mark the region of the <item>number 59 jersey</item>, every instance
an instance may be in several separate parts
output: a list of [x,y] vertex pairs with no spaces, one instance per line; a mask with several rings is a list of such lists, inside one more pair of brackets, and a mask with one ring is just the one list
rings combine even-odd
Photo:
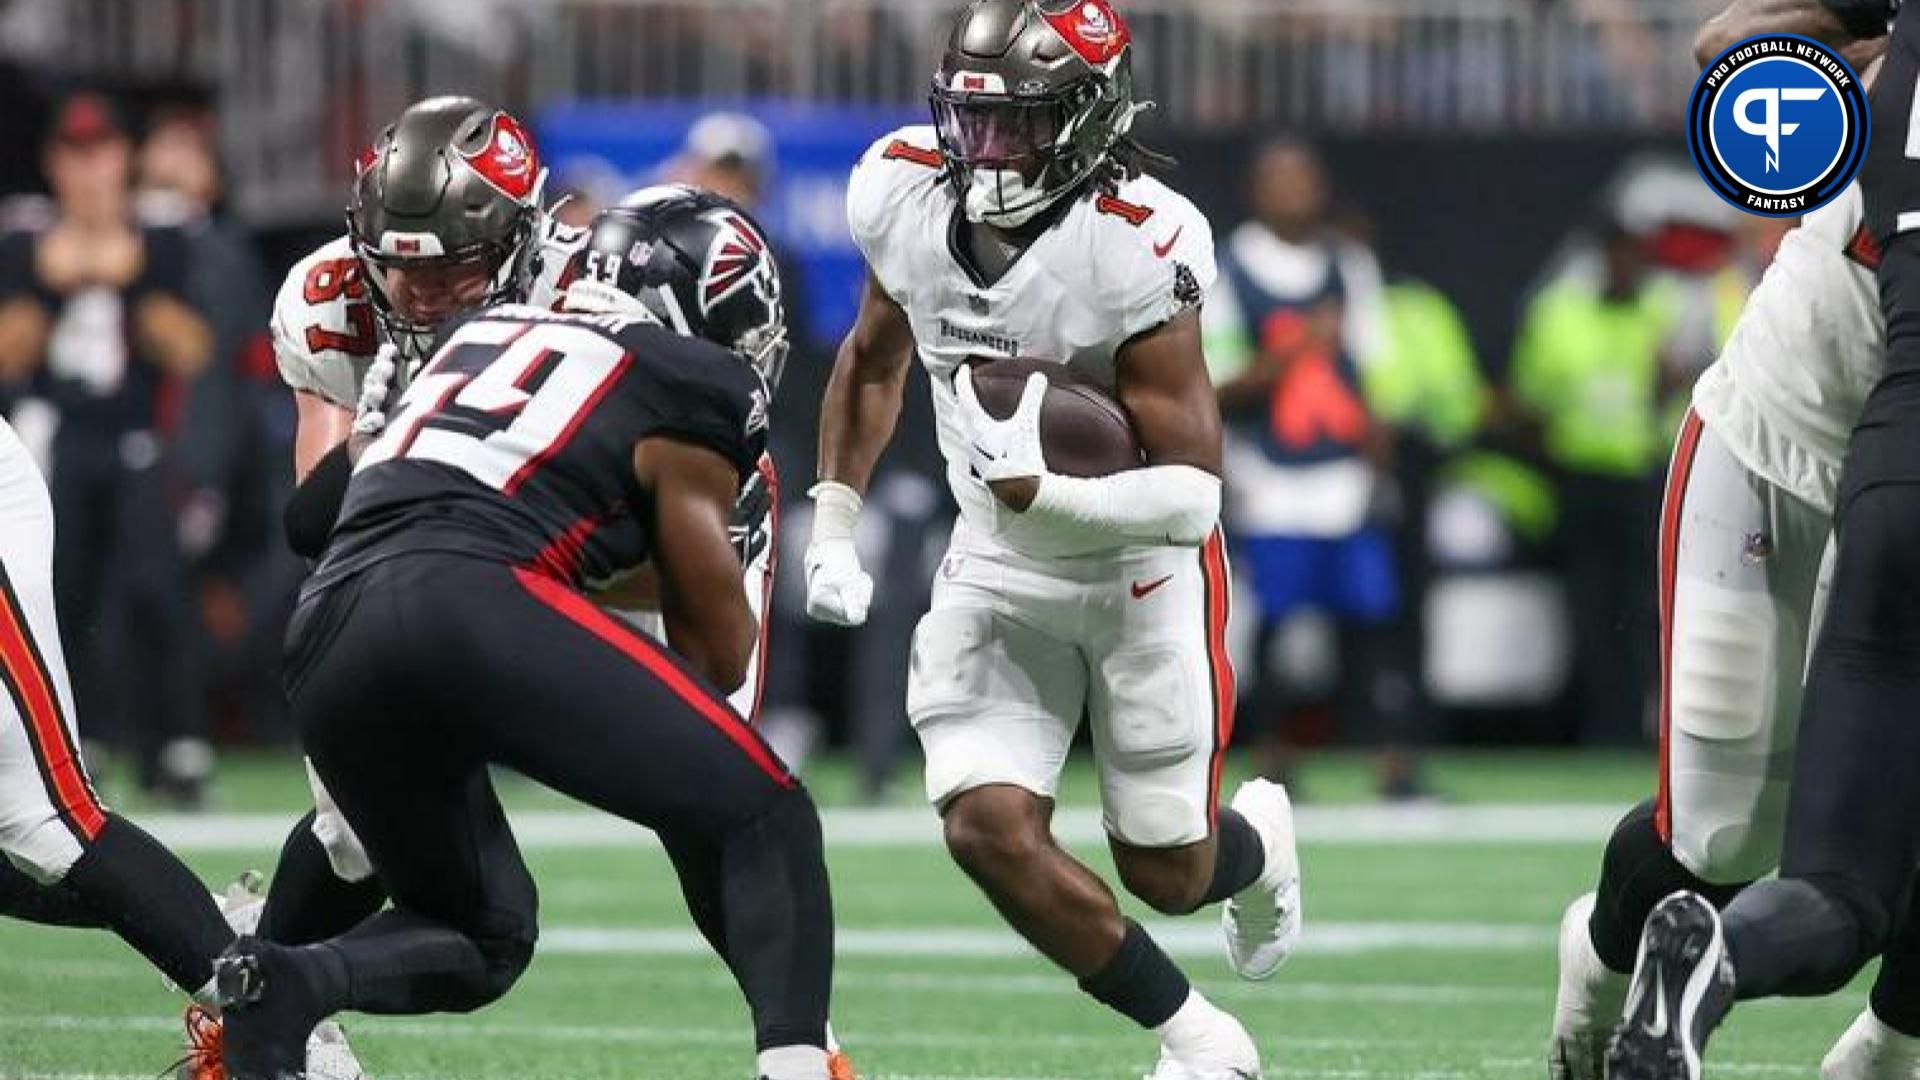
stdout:
[[712,343],[675,334],[656,324],[609,316],[556,315],[529,305],[493,308],[452,329],[406,391],[398,411],[357,463],[335,533],[310,587],[323,586],[396,554],[423,551],[451,552],[539,570],[576,588],[605,584],[644,562],[651,550],[649,497],[633,476],[633,446],[649,436],[667,436],[702,445],[724,456],[744,481],[755,473],[766,437],[768,390],[758,374],[734,353]]

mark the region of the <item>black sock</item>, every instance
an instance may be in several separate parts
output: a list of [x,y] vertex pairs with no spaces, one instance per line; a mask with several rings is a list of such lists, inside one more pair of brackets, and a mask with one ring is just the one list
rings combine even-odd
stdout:
[[1202,902],[1202,906],[1227,899],[1252,884],[1264,870],[1266,854],[1258,833],[1242,815],[1230,808],[1220,808],[1217,815],[1216,840],[1216,858],[1212,878]]
[[186,992],[194,993],[207,984],[212,974],[212,962],[235,938],[205,885],[174,855],[138,827],[117,815],[109,815],[105,824],[67,874],[64,882],[102,915],[103,921]]
[[[719,838],[718,887],[726,951],[723,955],[751,1008],[758,1050],[787,1045],[824,1046],[832,978],[834,934],[832,904],[817,811],[804,788],[795,787],[772,800],[766,811],[745,825],[729,830]],[[682,889],[692,895],[713,886],[699,885]]]
[[1144,1028],[1155,1028],[1166,1022],[1186,1001],[1191,991],[1189,981],[1138,923],[1127,918],[1125,936],[1114,956],[1098,971],[1078,981],[1080,988],[1096,1000],[1133,1020]]
[[334,871],[323,845],[312,829],[316,814],[310,810],[295,826],[286,839],[271,880],[258,931],[260,938],[282,944],[308,944],[343,934],[379,910],[387,898],[376,877],[355,883],[341,879]]
[[48,885],[43,885],[5,859],[0,857],[0,914],[38,924],[80,928],[105,928],[108,924],[101,912],[64,881]]
[[1701,894],[1717,907],[1722,907],[1747,884],[1715,885],[1700,878],[1682,865],[1659,835],[1655,821],[1655,802],[1649,799],[1632,809],[1618,824],[1606,847],[1595,907],[1588,929],[1597,955],[1610,970],[1629,974],[1633,969],[1644,924],[1653,907],[1674,891],[1689,890]]

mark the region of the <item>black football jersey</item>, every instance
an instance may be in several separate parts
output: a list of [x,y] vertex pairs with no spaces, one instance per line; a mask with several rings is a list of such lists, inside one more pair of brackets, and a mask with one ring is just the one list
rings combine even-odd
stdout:
[[752,367],[719,345],[679,335],[655,324],[610,316],[560,314],[518,305],[490,309],[447,331],[431,359],[414,376],[384,431],[359,459],[327,552],[312,581],[316,588],[395,554],[424,551],[457,553],[542,570],[575,586],[607,581],[645,561],[650,551],[648,496],[634,478],[633,447],[645,437],[665,435],[707,446],[733,463],[744,481],[754,475],[766,439],[768,390]]

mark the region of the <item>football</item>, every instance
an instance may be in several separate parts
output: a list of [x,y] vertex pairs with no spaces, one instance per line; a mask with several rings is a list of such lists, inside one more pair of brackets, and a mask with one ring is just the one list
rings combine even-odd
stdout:
[[984,409],[995,418],[1004,419],[1013,414],[1029,375],[1037,370],[1046,374],[1050,383],[1041,408],[1040,435],[1047,466],[1055,472],[1076,477],[1103,476],[1142,465],[1145,457],[1133,425],[1120,402],[1071,366],[1051,360],[1021,357],[1016,358],[970,360],[974,389]]

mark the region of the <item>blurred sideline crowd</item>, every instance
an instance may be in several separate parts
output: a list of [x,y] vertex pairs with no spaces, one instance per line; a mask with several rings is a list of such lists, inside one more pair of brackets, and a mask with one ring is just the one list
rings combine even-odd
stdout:
[[[1379,262],[1365,208],[1346,204],[1311,143],[1277,136],[1250,153],[1241,204],[1203,206],[1215,224],[1221,279],[1205,308],[1208,358],[1229,427],[1226,524],[1234,545],[1240,738],[1270,771],[1293,779],[1302,749],[1341,740],[1380,747],[1379,791],[1387,798],[1427,797],[1420,751],[1459,736],[1625,746],[1645,743],[1655,658],[1654,539],[1665,455],[1694,377],[1710,360],[1781,235],[1761,218],[1717,232],[1622,212],[1600,214],[1517,302],[1510,355],[1480,355],[1451,299]],[[203,801],[218,744],[287,742],[278,681],[281,630],[304,567],[280,538],[279,511],[291,489],[292,396],[279,382],[265,328],[284,265],[270,265],[246,226],[226,211],[213,109],[194,95],[142,97],[141,108],[89,91],[58,100],[38,149],[46,193],[10,193],[0,208],[0,407],[48,469],[57,520],[56,593],[85,736],[152,794],[190,808]],[[879,583],[870,624],[852,632],[807,623],[799,573],[780,575],[765,723],[782,752],[797,760],[826,739],[851,746],[867,796],[889,798],[911,746],[903,714],[908,644],[951,516],[922,377],[915,376],[898,437],[872,487],[859,541]],[[819,397],[832,356],[795,354],[775,407],[774,450],[784,483],[783,564],[799,566]],[[666,173],[754,205],[774,164],[770,133],[747,117],[719,113],[694,126]],[[1473,724],[1476,713],[1519,706],[1536,710],[1529,727]],[[559,214],[583,222],[608,193],[578,187]]]

